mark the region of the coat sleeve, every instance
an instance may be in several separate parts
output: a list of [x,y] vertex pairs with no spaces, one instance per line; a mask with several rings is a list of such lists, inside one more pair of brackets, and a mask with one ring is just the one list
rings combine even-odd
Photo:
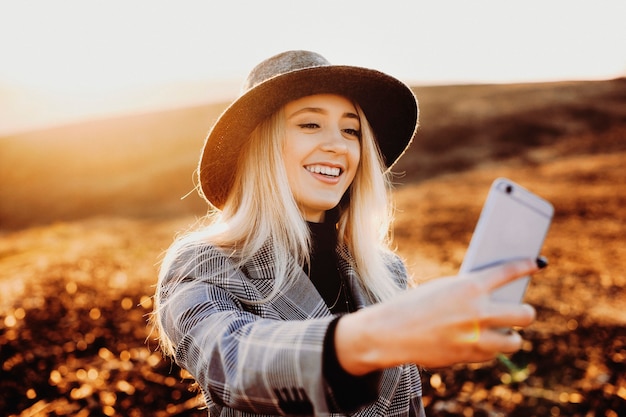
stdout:
[[[302,320],[284,320],[274,311],[261,304],[250,307],[241,303],[240,298],[254,299],[254,288],[240,269],[233,267],[226,256],[212,256],[210,262],[217,263],[210,267],[170,268],[170,274],[160,281],[159,289],[162,299],[159,316],[162,330],[172,343],[176,362],[194,376],[208,399],[212,413],[227,407],[250,413],[277,415],[325,415],[329,413],[327,401],[327,390],[322,373],[323,340],[333,316]],[[182,265],[191,264],[190,258],[177,262]]]

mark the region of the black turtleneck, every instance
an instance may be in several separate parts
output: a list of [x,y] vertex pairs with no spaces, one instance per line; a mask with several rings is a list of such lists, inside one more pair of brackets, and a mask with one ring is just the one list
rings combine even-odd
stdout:
[[309,276],[312,282],[330,309],[332,313],[342,313],[349,312],[350,308],[349,301],[349,294],[343,281],[337,265],[336,250],[337,241],[336,228],[334,222],[330,221],[322,223],[307,222],[311,232],[312,241],[311,262],[309,270]]
[[312,241],[311,264],[309,271],[309,277],[333,314],[339,314],[330,324],[324,339],[323,362],[323,374],[332,390],[332,401],[339,405],[342,409],[354,411],[363,406],[374,401],[377,395],[377,388],[381,373],[375,372],[364,376],[358,377],[348,374],[340,365],[337,358],[334,341],[336,325],[342,314],[352,311],[350,295],[338,269],[336,252],[337,238],[335,222],[331,219],[323,223],[317,223],[307,222],[311,232]]

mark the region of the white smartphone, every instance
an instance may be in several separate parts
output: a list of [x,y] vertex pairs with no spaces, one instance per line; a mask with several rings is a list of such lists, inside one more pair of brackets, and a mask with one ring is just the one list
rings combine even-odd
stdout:
[[[471,272],[504,262],[517,259],[538,257],[552,220],[554,209],[551,203],[510,180],[505,178],[498,178],[493,182],[482,210],[460,269],[461,273]],[[531,277],[527,276],[514,281],[495,290],[491,295],[494,300],[509,302],[522,302],[526,290]]]

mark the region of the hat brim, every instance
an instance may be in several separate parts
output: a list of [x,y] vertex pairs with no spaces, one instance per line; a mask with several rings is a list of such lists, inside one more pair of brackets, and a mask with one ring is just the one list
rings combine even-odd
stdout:
[[391,167],[404,152],[411,142],[416,132],[419,113],[417,99],[410,88],[395,78],[375,70],[351,66],[334,66],[330,65],[303,69],[294,71],[271,78],[253,87],[233,102],[221,115],[215,123],[206,138],[198,169],[202,194],[207,201],[217,208],[222,208],[233,185],[235,177],[235,168],[240,152],[254,129],[264,120],[289,102],[303,97],[318,94],[336,94],[344,96],[356,102],[363,110],[376,136],[377,142],[387,168]]

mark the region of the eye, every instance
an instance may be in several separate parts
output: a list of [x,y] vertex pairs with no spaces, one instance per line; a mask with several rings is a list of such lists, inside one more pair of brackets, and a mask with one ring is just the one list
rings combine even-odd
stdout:
[[361,137],[361,131],[357,129],[347,128],[342,130],[349,135],[360,139]]
[[297,125],[303,129],[316,129],[320,127],[318,124],[314,123],[302,123]]

